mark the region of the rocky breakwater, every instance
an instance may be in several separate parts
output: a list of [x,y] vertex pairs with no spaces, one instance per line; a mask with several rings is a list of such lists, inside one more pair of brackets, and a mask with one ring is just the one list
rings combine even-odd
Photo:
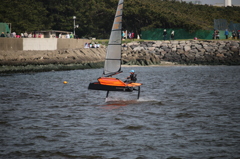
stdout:
[[49,51],[0,51],[0,72],[14,72],[37,71],[61,70],[77,69],[86,68],[97,68],[102,67],[105,59],[106,50],[104,45],[102,48],[76,49],[68,49]]
[[172,62],[176,64],[192,64],[215,65],[240,65],[240,41],[215,41],[211,40],[207,41],[195,40],[183,41],[179,41],[173,40],[175,41],[164,41],[132,42],[127,44],[123,49],[123,64],[140,65],[144,65],[159,64],[164,61]]
[[[179,41],[176,40],[172,41],[144,41],[140,42],[134,41],[127,44],[123,44],[122,51],[122,64],[129,65],[153,65],[170,64],[187,64],[217,65],[240,65],[240,41],[223,41],[215,40],[203,41],[199,40]],[[106,46],[102,45],[102,48],[94,48],[68,49],[49,51],[0,51],[0,72],[14,72],[37,71],[64,70],[90,68],[96,68],[103,67],[106,53]]]

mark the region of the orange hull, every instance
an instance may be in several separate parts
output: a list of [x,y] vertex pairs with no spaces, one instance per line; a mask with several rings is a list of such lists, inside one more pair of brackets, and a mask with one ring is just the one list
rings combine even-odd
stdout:
[[102,85],[115,86],[130,87],[135,87],[143,85],[140,83],[125,83],[122,81],[116,78],[108,77],[102,77],[98,79],[99,83]]
[[115,91],[126,91],[130,92],[134,90],[136,86],[137,87],[139,87],[143,84],[139,83],[125,83],[122,81],[116,78],[108,77],[100,77],[99,79],[98,77],[98,82],[96,82],[90,83],[88,89],[98,90]]
[[[89,84],[88,89],[96,90],[100,90],[107,91],[107,93],[106,97],[108,97],[109,91],[116,91],[131,92],[135,90],[138,91],[138,98],[139,100],[140,92],[140,86],[143,84],[139,83],[125,83],[122,81],[116,78],[108,77],[100,77],[99,79],[98,77],[98,82],[94,82]],[[136,87],[138,88],[135,88]]]

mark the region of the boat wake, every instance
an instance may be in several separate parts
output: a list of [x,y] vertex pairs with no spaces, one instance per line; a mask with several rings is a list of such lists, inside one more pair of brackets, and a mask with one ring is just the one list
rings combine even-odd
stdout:
[[133,100],[132,99],[128,99],[116,98],[108,97],[107,99],[106,97],[105,103],[106,103],[105,105],[101,105],[103,109],[111,110],[116,109],[118,109],[126,106],[135,105],[141,105],[143,103],[152,103],[160,105],[162,105],[161,101],[160,100],[146,99],[142,98]]
[[104,109],[108,109],[112,110],[114,109],[118,109],[122,107],[128,106],[129,105],[138,103],[138,101],[136,100],[121,100],[113,99],[109,100],[109,98],[107,102],[106,100],[106,105],[102,105]]
[[144,97],[140,97],[138,100],[138,102],[161,102],[161,100],[148,98]]
[[121,97],[123,98],[119,97],[117,98],[113,97],[109,97],[105,99],[105,102],[108,103],[114,103],[127,104],[131,104],[146,102],[161,102],[160,100],[143,97],[138,98],[140,99],[133,99],[130,97],[125,98],[127,97]]
[[128,98],[120,98],[122,97],[115,98],[113,97],[109,97],[105,99],[105,102],[108,103],[114,103],[125,104],[129,103],[129,104],[133,103],[137,103],[138,101],[136,98],[135,100]]

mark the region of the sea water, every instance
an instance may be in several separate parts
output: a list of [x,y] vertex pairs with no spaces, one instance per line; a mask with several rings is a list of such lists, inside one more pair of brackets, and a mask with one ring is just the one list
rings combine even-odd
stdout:
[[[31,158],[57,159],[62,158],[99,159],[162,159],[178,158],[187,159],[206,159],[210,158],[223,159],[233,159],[240,158],[240,74],[240,66],[162,66],[160,67],[123,67],[123,73],[116,77],[124,80],[129,74],[129,70],[134,69],[137,74],[138,82],[142,83],[140,99],[137,101],[137,92],[111,92],[106,100],[106,91],[88,90],[88,84],[97,80],[101,75],[103,69],[94,69],[33,73],[0,74],[0,125],[1,129],[0,142],[0,158],[8,159]],[[63,81],[69,82],[65,85]]]

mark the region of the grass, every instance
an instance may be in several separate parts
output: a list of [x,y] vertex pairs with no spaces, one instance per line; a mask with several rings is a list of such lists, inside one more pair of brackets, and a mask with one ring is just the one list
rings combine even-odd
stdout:
[[[142,42],[153,41],[164,41],[162,40],[153,40],[137,39],[125,39],[127,40],[122,40],[122,43],[138,42]],[[239,41],[240,39],[215,39],[217,40],[211,39],[198,39],[198,41]],[[103,39],[99,40],[95,40],[91,41],[94,43],[98,43],[104,45],[106,45],[107,47],[109,40],[110,39]],[[195,40],[193,39],[177,39],[175,40],[173,41],[182,41]],[[167,40],[165,41],[169,41],[171,40]]]
[[[137,39],[125,39],[127,40],[122,40],[122,43],[129,43],[134,41],[135,42],[140,42],[149,41],[153,41],[155,40],[151,40]],[[109,39],[100,39],[102,40],[98,39],[100,40],[93,40],[92,43],[98,43],[104,45],[108,45]]]

